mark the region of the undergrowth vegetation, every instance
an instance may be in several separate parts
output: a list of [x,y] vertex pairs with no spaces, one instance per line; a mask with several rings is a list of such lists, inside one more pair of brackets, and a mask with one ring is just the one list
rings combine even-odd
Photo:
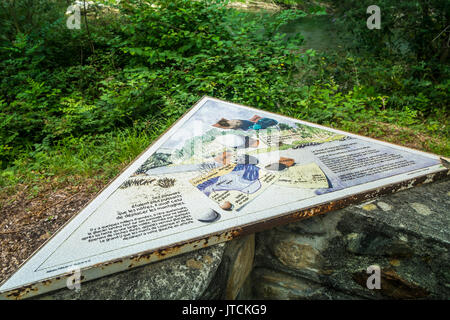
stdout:
[[[449,69],[444,50],[430,46],[425,53],[425,43],[421,49],[408,38],[408,54],[394,51],[389,39],[371,39],[375,33],[360,27],[352,44],[340,50],[323,52],[303,49],[303,36],[287,37],[279,28],[293,20],[312,14],[323,14],[325,10],[294,9],[257,15],[228,8],[223,0],[165,0],[153,1],[123,0],[117,5],[113,0],[107,3],[109,7],[83,17],[80,30],[71,30],[66,27],[68,1],[28,0],[7,0],[0,4],[0,163],[1,167],[0,186],[11,193],[18,184],[42,185],[55,178],[64,181],[73,177],[96,177],[107,180],[111,178],[163,132],[203,95],[207,95],[330,126],[410,145],[448,156],[450,152],[448,139]],[[352,36],[345,28],[360,18],[364,27],[367,16],[358,11],[348,11],[346,16],[336,9],[337,24],[348,37]],[[431,23],[427,25],[431,34],[438,31],[440,27]]]

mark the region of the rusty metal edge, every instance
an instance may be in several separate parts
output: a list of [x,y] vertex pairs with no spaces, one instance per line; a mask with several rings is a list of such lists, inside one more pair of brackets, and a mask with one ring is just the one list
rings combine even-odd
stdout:
[[[149,251],[144,252],[80,269],[84,274],[81,279],[83,282],[92,280],[118,272],[137,267],[156,261],[171,257],[215,244],[228,241],[238,237],[265,230],[280,225],[289,223],[331,211],[341,209],[351,204],[356,204],[365,200],[373,198],[379,195],[389,194],[423,184],[439,180],[450,175],[449,167],[445,162],[449,163],[449,159],[435,154],[416,150],[439,158],[446,169],[407,180],[338,199],[303,209],[293,211],[231,229],[202,236],[186,242],[179,243]],[[205,99],[211,99],[233,104],[257,111],[261,111],[294,120],[301,120],[289,116],[228,101],[204,95],[177,120],[125,167],[87,203],[78,213],[74,215],[24,261],[18,266],[17,271],[25,264],[59,232],[68,224],[128,168],[144,154],[190,112],[195,108]],[[54,277],[8,291],[0,292],[0,299],[25,299],[63,288],[65,287],[67,278],[71,277],[73,273],[67,273],[60,276]],[[127,268],[110,268],[110,266],[127,262],[131,262]],[[147,261],[142,263],[131,263],[135,259]],[[95,270],[102,269],[101,275],[97,276]],[[318,124],[302,120],[302,122],[314,125]],[[389,143],[403,148],[417,150],[411,148]],[[319,125],[325,128],[337,130],[327,126]],[[386,143],[385,141],[369,138],[369,139]],[[0,283],[1,287],[10,277]],[[367,138],[353,133],[348,133],[352,135]],[[183,249],[191,245],[193,249]]]
[[[209,98],[207,96],[203,96],[200,100],[197,101],[194,105],[187,109],[185,113],[177,120],[165,130],[163,132],[158,138],[151,142],[149,146],[142,151],[137,157],[123,168],[122,168],[118,174],[105,185],[102,189],[95,193],[91,200],[90,200],[75,214],[62,225],[45,241],[25,260],[18,266],[15,272],[2,281],[0,281],[0,287],[10,279],[12,275],[24,265],[48,243],[78,215],[82,211],[88,206],[103,192],[124,172],[136,161],[142,156],[167,133],[179,122],[193,109],[205,98]],[[0,300],[4,293],[0,291]]]
[[[440,171],[424,175],[349,196],[340,198],[330,202],[326,202],[302,209],[293,211],[237,227],[195,238],[187,242],[177,243],[173,245],[139,253],[134,255],[109,261],[104,263],[94,265],[87,268],[81,269],[81,283],[92,280],[123,271],[146,265],[153,262],[158,261],[213,245],[272,228],[344,208],[350,205],[361,203],[380,196],[394,193],[415,187],[424,184],[430,183],[450,177],[450,170],[446,168]],[[67,279],[72,276],[72,273],[68,273],[51,279],[41,281],[21,288],[2,293],[0,297],[13,300],[25,299],[37,296],[66,287]]]

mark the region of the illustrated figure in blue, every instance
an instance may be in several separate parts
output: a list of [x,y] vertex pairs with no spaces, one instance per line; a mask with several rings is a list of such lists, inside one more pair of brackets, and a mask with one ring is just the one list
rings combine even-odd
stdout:
[[261,186],[259,179],[259,169],[256,165],[252,164],[238,164],[231,172],[219,177],[212,178],[198,185],[197,184],[197,188],[208,196],[215,191],[236,190],[245,193],[250,194],[255,192],[259,190]]
[[230,120],[223,118],[212,126],[224,129],[245,130],[243,131],[254,130],[265,129],[269,127],[276,126],[279,122],[275,120],[270,118],[265,118],[255,115],[251,119],[247,120],[243,120],[235,119]]

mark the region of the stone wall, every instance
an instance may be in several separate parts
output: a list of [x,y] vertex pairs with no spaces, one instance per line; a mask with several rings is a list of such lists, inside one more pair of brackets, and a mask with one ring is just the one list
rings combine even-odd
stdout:
[[[450,180],[445,181],[419,187],[381,198],[358,206],[354,206],[257,234],[256,239],[257,246],[254,268],[250,280],[252,289],[248,298],[283,299],[421,299],[450,299]],[[381,270],[381,289],[369,290],[366,285],[368,277],[367,266],[378,265]]]
[[[387,299],[450,299],[450,179],[443,181],[407,190],[359,205],[332,212],[211,247],[82,284],[81,291],[77,292],[66,289],[39,297],[39,299]],[[366,271],[370,265],[378,265],[381,270],[381,289],[367,289],[366,282],[369,276]]]

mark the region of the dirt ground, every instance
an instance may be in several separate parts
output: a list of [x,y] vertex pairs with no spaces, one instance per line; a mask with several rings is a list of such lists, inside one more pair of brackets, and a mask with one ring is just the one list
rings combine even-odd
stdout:
[[0,214],[0,284],[16,271],[23,262],[27,259],[42,245],[62,226],[73,216],[81,210],[97,193],[103,186],[104,182],[86,179],[79,185],[70,185],[55,187],[50,185],[35,196],[29,196],[28,186],[20,185],[15,195],[8,197],[0,198],[1,205]]

